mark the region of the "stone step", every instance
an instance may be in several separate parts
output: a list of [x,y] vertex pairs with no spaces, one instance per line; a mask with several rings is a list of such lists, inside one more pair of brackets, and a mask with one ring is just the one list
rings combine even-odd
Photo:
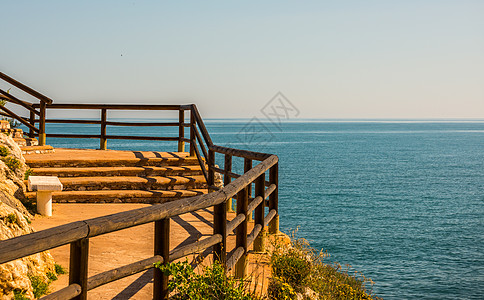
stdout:
[[172,166],[160,167],[154,166],[132,167],[77,167],[55,168],[36,168],[32,169],[33,173],[38,176],[76,177],[97,177],[101,176],[105,177],[112,176],[130,176],[134,177],[161,176],[186,176],[203,175],[201,167],[197,165],[189,165],[187,166]]
[[13,138],[16,143],[20,146],[37,146],[38,144],[38,140],[35,138]]
[[[208,193],[208,189],[191,189],[189,190],[171,190],[167,191],[163,190],[152,190],[148,191],[142,190],[107,190],[85,191],[72,191],[52,192],[53,202],[62,203],[144,203],[162,203],[182,198],[190,197]],[[35,201],[36,197],[36,192],[27,192],[26,197],[31,201]]]
[[10,122],[7,120],[0,120],[0,129],[10,129]]
[[206,188],[206,182],[204,177],[199,175],[194,176],[171,176],[167,177],[163,176],[145,177],[130,177],[126,176],[104,177],[61,177],[59,178],[64,187],[63,190],[67,191],[80,190],[78,191],[89,190],[89,191],[96,190],[164,190],[189,189]]
[[15,129],[7,128],[0,128],[0,134],[4,134],[13,138],[23,138],[23,130],[21,129],[13,128]]
[[100,150],[64,149],[57,147],[55,153],[25,155],[26,163],[31,168],[50,168],[77,167],[122,167],[159,166],[184,166],[199,165],[197,158],[189,156],[187,152],[152,152],[130,151]]
[[49,145],[40,146],[36,145],[38,146],[24,146],[20,147],[22,151],[22,154],[37,154],[54,153],[55,151],[53,147]]

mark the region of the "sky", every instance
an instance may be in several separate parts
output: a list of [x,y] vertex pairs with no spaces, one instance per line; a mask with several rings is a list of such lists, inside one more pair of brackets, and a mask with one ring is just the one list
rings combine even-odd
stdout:
[[[298,118],[409,118],[413,119],[452,118],[484,118],[484,1],[421,1],[146,1],[0,1],[2,15],[0,57],[0,70],[50,97],[57,103],[196,104],[204,118],[248,118],[262,116],[261,110],[279,91],[299,111]],[[10,88],[8,84],[0,83],[1,88]]]

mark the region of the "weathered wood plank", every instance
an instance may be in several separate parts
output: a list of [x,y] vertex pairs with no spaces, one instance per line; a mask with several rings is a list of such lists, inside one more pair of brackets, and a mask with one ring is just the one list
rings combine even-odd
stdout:
[[40,300],[61,300],[72,299],[81,294],[81,286],[77,284],[72,284],[68,286],[57,291],[40,298]]
[[44,230],[6,240],[0,241],[0,264],[50,249],[67,244],[86,237],[89,231],[87,224],[83,221],[78,221]]
[[178,248],[171,251],[169,256],[171,261],[175,260],[194,253],[201,252],[210,247],[221,242],[222,242],[222,234],[216,234],[204,239]]
[[103,272],[88,278],[87,289],[90,290],[103,285],[120,279],[125,277],[130,276],[148,269],[152,268],[154,263],[159,262],[163,262],[163,258],[159,255],[157,255],[152,257],[129,264],[115,269]]

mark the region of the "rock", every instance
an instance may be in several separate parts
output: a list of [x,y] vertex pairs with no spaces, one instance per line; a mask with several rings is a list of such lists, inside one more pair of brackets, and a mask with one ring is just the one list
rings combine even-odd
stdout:
[[[27,169],[25,161],[17,144],[11,138],[0,134],[0,146],[6,147],[10,152],[7,157],[13,157],[19,161],[18,167],[14,169],[9,168],[4,161],[0,161],[0,240],[7,239],[34,232],[34,229],[30,226],[29,221],[32,217],[20,200],[24,199],[25,186],[23,182],[24,174]],[[26,298],[34,299],[33,290],[30,277],[35,276],[47,282],[47,272],[55,272],[53,257],[47,252],[43,252],[37,254],[0,265],[0,300],[14,298],[14,291],[22,292]]]

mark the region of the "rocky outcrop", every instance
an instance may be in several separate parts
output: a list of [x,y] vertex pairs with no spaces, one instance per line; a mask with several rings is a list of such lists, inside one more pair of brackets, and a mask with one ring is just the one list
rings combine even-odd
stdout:
[[[19,147],[11,137],[0,134],[0,240],[7,239],[30,233],[34,231],[29,223],[32,216],[27,210],[21,202],[24,198],[25,186],[23,182],[25,172],[27,168]],[[34,299],[33,289],[31,279],[34,278],[41,281],[48,282],[47,274],[50,272],[55,274],[54,263],[52,256],[47,252],[37,254],[0,265],[0,299],[13,299],[15,294],[21,294],[30,299]]]

